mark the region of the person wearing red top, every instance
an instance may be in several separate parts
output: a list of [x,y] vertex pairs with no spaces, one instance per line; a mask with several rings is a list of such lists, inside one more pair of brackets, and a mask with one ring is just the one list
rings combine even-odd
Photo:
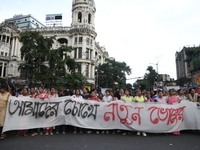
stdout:
[[[28,88],[23,88],[22,93],[23,94],[18,96],[16,95],[18,97],[29,97],[30,95],[29,96],[29,92]],[[17,130],[16,138],[17,137],[20,135],[21,130]],[[23,131],[23,136],[27,137],[25,136],[27,136],[26,132],[28,131],[24,130]]]
[[91,97],[87,99],[90,100],[102,102],[101,101],[98,97],[97,98],[95,92],[93,90],[90,95]]
[[48,95],[44,92],[44,88],[40,86],[39,88],[38,86],[38,92],[35,96],[35,98],[44,99],[48,99]]
[[[86,99],[89,100],[101,102],[101,100],[97,97],[96,96],[95,92],[93,90],[90,95],[90,98]],[[92,130],[88,130],[87,132],[88,134],[92,133]],[[99,131],[96,131],[97,134],[99,134]]]
[[[35,98],[42,99],[42,100],[47,99],[48,99],[48,95],[44,92],[44,88],[41,86],[37,88],[39,89],[38,90],[36,96],[35,94]],[[44,129],[38,129],[38,130],[40,133],[40,135],[43,135],[43,131],[42,130]],[[51,133],[49,134],[53,135],[52,131],[50,131]],[[46,133],[46,135],[47,135],[47,134]]]

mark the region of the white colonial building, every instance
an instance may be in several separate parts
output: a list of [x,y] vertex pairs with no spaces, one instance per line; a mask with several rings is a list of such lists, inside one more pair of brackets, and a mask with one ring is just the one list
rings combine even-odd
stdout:
[[89,86],[94,87],[95,83],[95,65],[102,64],[106,61],[104,60],[109,57],[105,47],[101,47],[96,40],[97,34],[95,30],[95,15],[96,9],[95,5],[94,0],[73,0],[72,7],[72,21],[71,26],[67,27],[52,27],[25,29],[17,28],[15,23],[11,22],[5,22],[0,25],[0,53],[3,55],[0,57],[0,61],[1,69],[0,76],[4,78],[11,78],[17,82],[23,81],[20,79],[21,75],[18,69],[19,64],[22,63],[20,56],[20,52],[21,44],[19,41],[20,36],[19,35],[20,32],[33,31],[38,31],[44,36],[48,37],[56,35],[56,39],[54,44],[53,49],[57,48],[64,44],[75,48],[75,51],[71,52],[70,56],[75,59],[81,64],[81,68],[78,68],[77,71],[83,74],[88,80]]

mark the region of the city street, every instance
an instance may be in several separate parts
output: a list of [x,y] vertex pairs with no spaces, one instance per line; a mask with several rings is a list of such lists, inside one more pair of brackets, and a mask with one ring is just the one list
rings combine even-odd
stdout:
[[5,139],[0,141],[0,150],[27,150],[25,149],[33,150],[61,150],[65,149],[82,150],[86,149],[87,150],[131,150],[129,149],[144,150],[146,149],[151,150],[193,150],[200,149],[200,134],[196,131],[191,132],[182,132],[180,136],[176,136],[168,134],[169,135],[159,134],[160,135],[154,134],[150,134],[146,137],[141,136],[137,136],[135,132],[130,135],[123,136],[120,134],[113,135],[111,134],[107,135],[107,134],[88,134],[84,133],[75,135],[68,131],[66,135],[59,134],[61,135],[45,136],[46,135],[40,136],[31,137],[29,133],[27,137],[20,136],[15,138],[14,132],[7,133],[8,137]]

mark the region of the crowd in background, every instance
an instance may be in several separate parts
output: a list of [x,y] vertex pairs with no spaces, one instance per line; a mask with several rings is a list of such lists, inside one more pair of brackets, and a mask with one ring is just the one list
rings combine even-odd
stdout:
[[[2,130],[4,123],[6,111],[8,99],[10,95],[18,97],[28,97],[42,99],[49,99],[66,96],[70,96],[73,98],[79,98],[87,100],[91,100],[101,102],[109,102],[119,100],[126,102],[152,102],[164,103],[171,104],[175,103],[179,103],[183,100],[188,100],[192,102],[200,102],[200,87],[195,89],[195,88],[186,89],[186,90],[181,89],[177,90],[171,89],[169,91],[165,91],[158,89],[150,91],[142,90],[138,89],[134,91],[131,89],[120,89],[116,88],[115,90],[107,90],[103,93],[95,89],[90,90],[89,92],[88,88],[78,89],[69,89],[57,91],[55,88],[45,89],[40,86],[36,88],[34,87],[29,89],[27,88],[22,88],[16,89],[11,83],[10,85],[2,84],[0,90],[0,135],[1,133],[0,139],[4,139],[6,137],[6,133],[2,133]],[[59,133],[66,134],[66,130],[70,128],[73,134],[86,132],[89,133],[95,132],[98,134],[102,133],[102,134],[111,132],[113,134],[119,133],[119,130],[105,131],[93,130],[88,130],[76,127],[71,127],[64,125],[60,126],[53,127],[34,129],[30,129],[31,136],[35,136],[39,134],[41,135],[45,134],[46,135],[61,134]],[[27,136],[27,130],[20,131],[16,131],[16,136],[17,138],[22,132],[23,136]],[[146,136],[148,135],[144,132],[137,132],[137,135],[143,134],[141,135]],[[120,133],[124,135],[131,133],[125,131]],[[171,133],[176,135],[180,135],[179,131]]]

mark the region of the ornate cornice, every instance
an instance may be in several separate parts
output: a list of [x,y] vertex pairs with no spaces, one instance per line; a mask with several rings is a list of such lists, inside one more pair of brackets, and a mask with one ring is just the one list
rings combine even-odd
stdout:
[[16,23],[14,22],[4,21],[6,22],[2,22],[0,25],[0,32],[10,33],[12,32],[8,29],[5,28],[9,28],[13,30],[17,33],[20,33],[20,31]]
[[74,35],[75,34],[86,34],[93,35],[95,38],[97,35],[97,33],[93,30],[90,29],[86,27],[84,28],[74,28],[69,31],[69,33]]

